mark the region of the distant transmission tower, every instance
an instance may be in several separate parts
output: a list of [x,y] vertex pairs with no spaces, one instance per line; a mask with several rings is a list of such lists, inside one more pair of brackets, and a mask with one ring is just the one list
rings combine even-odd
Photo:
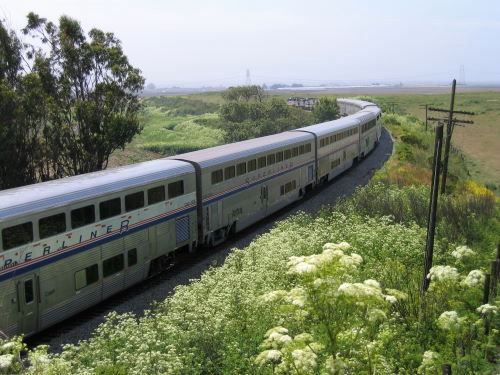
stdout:
[[464,65],[460,65],[459,76],[459,84],[465,86],[466,84],[465,73],[465,69]]
[[246,71],[246,85],[249,86],[251,85],[251,82],[250,71],[248,68]]

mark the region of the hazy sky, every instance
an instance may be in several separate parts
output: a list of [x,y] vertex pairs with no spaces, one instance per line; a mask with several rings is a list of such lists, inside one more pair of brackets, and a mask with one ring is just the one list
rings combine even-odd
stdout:
[[0,4],[0,17],[13,29],[18,30],[25,26],[26,15],[30,10],[55,22],[62,13],[79,20],[86,31],[93,27],[112,32],[122,41],[123,47],[132,64],[141,69],[148,82],[161,86],[209,86],[245,83],[248,68],[252,83],[269,85],[277,82],[315,84],[334,81],[375,82],[407,82],[411,81],[446,82],[459,77],[460,65],[464,65],[466,81],[500,81],[500,0],[413,1],[359,0],[301,1],[289,0],[231,0],[203,1],[181,0],[170,1],[138,0],[3,0]]

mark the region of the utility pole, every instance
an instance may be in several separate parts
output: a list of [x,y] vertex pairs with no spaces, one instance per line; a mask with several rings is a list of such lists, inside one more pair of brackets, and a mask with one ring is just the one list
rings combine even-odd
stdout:
[[425,108],[425,130],[427,133],[428,125],[428,105],[430,104],[423,104],[418,107],[423,108]]
[[443,123],[439,121],[436,131],[434,152],[433,165],[432,182],[430,202],[429,206],[428,223],[426,245],[424,264],[423,280],[422,281],[420,293],[422,297],[423,297],[429,286],[430,281],[427,276],[432,266],[436,218],[436,217],[439,183],[439,177],[441,162],[441,155],[443,135]]
[[473,112],[458,111],[454,111],[454,104],[456,84],[456,80],[454,78],[452,85],[451,101],[449,110],[442,109],[429,107],[428,111],[443,112],[448,114],[448,119],[434,118],[428,118],[428,120],[435,121],[447,121],[447,127],[445,149],[443,163],[443,173],[441,189],[441,194],[444,194],[446,189],[446,181],[447,177],[448,165],[449,153],[451,145],[451,140],[455,124],[461,123],[464,124],[473,124],[473,121],[469,121],[454,119],[453,116],[455,114],[474,115]]

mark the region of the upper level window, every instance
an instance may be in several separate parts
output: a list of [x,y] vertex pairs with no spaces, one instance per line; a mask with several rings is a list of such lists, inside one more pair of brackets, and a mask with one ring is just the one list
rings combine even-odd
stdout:
[[275,163],[275,154],[269,154],[267,157],[267,165],[271,165]]
[[165,199],[165,186],[161,185],[150,189],[149,188],[147,192],[148,198],[148,203],[149,205],[164,201]]
[[107,218],[121,214],[121,202],[119,197],[117,198],[116,198],[101,202],[99,205],[100,213],[100,219],[103,220]]
[[144,192],[140,191],[140,192],[133,193],[125,196],[125,211],[127,212],[138,209],[144,207]]
[[227,180],[235,177],[236,172],[235,170],[235,166],[229,166],[224,169],[224,179]]
[[[176,182],[170,183],[168,185],[168,198],[171,199],[184,194],[184,185],[183,180],[181,180]],[[221,169],[219,171],[222,173]]]
[[222,181],[223,181],[223,173],[222,169],[220,169],[212,172],[211,176],[211,180],[212,184],[216,184]]
[[284,159],[283,151],[278,151],[280,152],[276,152],[276,162],[282,162]]
[[309,143],[305,145],[305,151],[306,153],[311,152],[311,144]]
[[284,160],[290,159],[291,157],[291,149],[288,149],[284,151]]
[[39,235],[40,239],[46,238],[57,234],[65,231],[66,229],[65,213],[61,213],[59,214],[53,215],[39,219]]
[[259,157],[258,160],[258,168],[262,168],[266,167],[266,158],[265,156],[263,157]]
[[257,167],[256,159],[251,159],[253,160],[249,160],[247,164],[247,168],[248,172],[256,171]]
[[3,249],[6,250],[26,244],[33,241],[33,227],[32,222],[25,222],[27,223],[20,224],[5,228],[2,231],[2,241]]
[[246,162],[241,163],[237,164],[236,169],[237,176],[238,176],[242,175],[246,173]]
[[91,205],[79,208],[78,208],[71,211],[71,226],[73,229],[76,228],[93,223],[95,220],[95,210],[94,205]]
[[299,153],[298,148],[299,147],[294,147],[292,150],[292,157],[294,157],[298,156]]

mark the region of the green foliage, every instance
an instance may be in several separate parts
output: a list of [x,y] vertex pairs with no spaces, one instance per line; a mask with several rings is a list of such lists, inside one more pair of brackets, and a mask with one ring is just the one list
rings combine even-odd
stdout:
[[167,114],[168,116],[175,117],[190,115],[201,115],[207,113],[216,113],[219,107],[217,104],[209,103],[199,100],[175,96],[170,97],[166,96],[161,96],[157,97],[153,97],[142,100],[146,106],[156,107]]
[[248,86],[242,86],[230,87],[222,93],[223,99],[227,101],[236,101],[238,102],[243,101],[247,102],[253,99],[258,102],[262,102],[264,94],[262,87],[257,85],[252,85]]
[[31,12],[28,16],[28,25],[22,30],[25,34],[38,39],[43,47],[29,46],[28,56],[33,59],[33,71],[38,73],[45,94],[48,98],[47,113],[48,122],[44,130],[45,140],[50,148],[58,154],[54,162],[56,176],[80,174],[105,168],[110,154],[116,149],[124,147],[141,129],[137,118],[141,107],[137,95],[143,88],[144,80],[139,70],[133,67],[123,53],[120,42],[112,33],[106,33],[97,29],[90,30],[88,39],[78,22],[66,16],[60,17],[58,26]]
[[340,112],[339,108],[335,99],[327,97],[321,97],[318,103],[313,106],[312,113],[316,122],[320,123],[337,119],[340,117]]
[[271,98],[270,100],[263,102],[250,103],[246,102],[230,102],[220,106],[219,117],[221,119],[220,128],[226,132],[225,142],[234,142],[257,137],[274,134],[288,130],[311,124],[313,121],[311,113],[287,106],[285,102],[278,98]]

